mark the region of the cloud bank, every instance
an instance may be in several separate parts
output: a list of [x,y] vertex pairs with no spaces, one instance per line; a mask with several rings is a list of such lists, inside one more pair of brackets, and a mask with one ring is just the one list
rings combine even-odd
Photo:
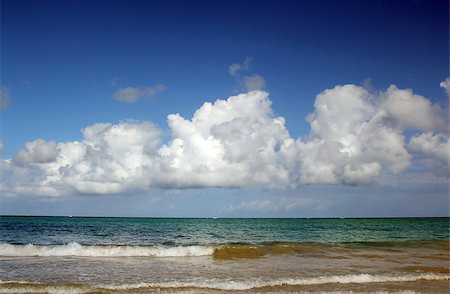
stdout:
[[248,201],[244,201],[237,204],[226,207],[225,210],[229,212],[248,211],[269,211],[276,212],[282,211],[286,212],[291,211],[297,209],[301,207],[306,207],[310,208],[312,203],[309,199],[301,198],[288,198],[282,197],[274,201],[267,199],[256,200]]
[[[449,152],[448,119],[443,110],[437,105],[411,91],[391,86],[384,92],[373,94],[361,87],[349,84],[329,89],[317,95],[313,112],[306,118],[311,127],[310,135],[300,138],[291,138],[283,117],[274,115],[268,93],[258,90],[203,104],[189,120],[176,113],[168,115],[167,120],[171,135],[167,142],[161,142],[162,132],[150,122],[125,121],[117,124],[99,123],[84,128],[82,141],[64,142],[45,141],[40,139],[30,142],[10,160],[0,162],[1,178],[0,191],[5,194],[57,195],[78,194],[110,194],[127,193],[155,188],[250,187],[262,187],[287,189],[306,184],[335,184],[364,185],[372,183],[382,174],[400,174],[413,165],[433,172],[438,176],[448,177]],[[405,132],[413,132],[409,140]]]

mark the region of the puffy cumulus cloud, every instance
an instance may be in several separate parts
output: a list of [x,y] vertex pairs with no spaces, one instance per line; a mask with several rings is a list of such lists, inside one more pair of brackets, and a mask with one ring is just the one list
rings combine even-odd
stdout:
[[74,142],[61,146],[61,155],[56,165],[52,170],[57,181],[61,180],[65,184],[80,193],[96,193],[100,194],[119,193],[130,190],[151,186],[151,180],[148,176],[148,171],[153,170],[156,163],[154,159],[160,142],[160,131],[148,122],[141,123],[137,122],[123,122],[117,125],[107,124],[95,124],[83,130],[84,139],[82,143]]
[[10,88],[2,85],[0,87],[0,110],[2,110],[6,108],[10,105],[11,100],[10,93]]
[[47,142],[41,139],[36,140],[31,142],[27,142],[25,145],[25,150],[20,150],[13,159],[15,163],[21,164],[44,163],[48,163],[53,162],[56,158],[58,154],[58,150],[57,143],[53,141]]
[[382,105],[389,117],[396,123],[403,127],[417,129],[423,131],[444,130],[448,127],[448,122],[441,108],[436,104],[433,105],[429,100],[422,96],[413,94],[411,90],[407,89],[399,89],[392,84],[382,96]]
[[286,169],[279,165],[277,148],[289,137],[283,117],[274,117],[272,113],[271,102],[268,98],[268,93],[260,91],[254,91],[248,93],[230,97],[226,100],[218,100],[214,103],[206,103],[196,111],[192,119],[188,120],[177,114],[168,116],[168,121],[172,134],[172,141],[160,148],[160,155],[163,163],[161,167],[166,174],[169,186],[174,185],[178,187],[201,187],[205,186],[224,187],[233,187],[263,184],[273,186],[284,185],[289,178]]
[[154,87],[128,87],[119,89],[116,93],[113,94],[113,98],[117,100],[132,103],[132,102],[136,102],[142,98],[145,97],[152,97],[159,93],[165,91],[167,87],[161,84],[159,84]]
[[[161,131],[149,122],[128,121],[115,124],[95,124],[83,129],[83,140],[59,143],[50,141],[37,140],[30,142],[11,160],[1,161],[1,176],[0,191],[6,194],[41,194],[45,195],[84,194],[107,194],[124,193],[155,188],[243,187],[248,186],[276,188],[294,188],[303,184],[347,184],[351,185],[370,184],[382,174],[398,174],[406,170],[414,161],[413,155],[421,158],[417,163],[434,170],[436,162],[448,160],[448,136],[446,132],[438,133],[443,114],[424,97],[415,95],[409,90],[401,90],[394,87],[375,95],[356,85],[342,85],[322,92],[316,98],[315,109],[307,118],[312,130],[308,136],[298,139],[292,138],[286,128],[284,117],[274,116],[268,93],[263,91],[253,91],[212,102],[205,102],[189,119],[177,114],[169,114],[168,121],[171,137],[167,142],[161,143]],[[418,123],[408,120],[401,111],[396,110],[402,108],[417,110],[416,116],[427,116]],[[435,132],[417,133],[405,144],[405,130],[434,129]],[[265,204],[252,203],[232,208],[237,210]],[[283,207],[298,206],[302,203],[285,203]],[[429,112],[435,116],[432,120]]]
[[55,143],[38,140],[26,144],[25,150],[20,151],[8,165],[2,176],[4,190],[6,183],[16,183],[8,187],[18,193],[34,193],[55,195],[72,193],[95,194],[111,194],[137,190],[144,190],[152,187],[175,188],[204,187],[235,187],[252,185],[285,186],[288,179],[287,172],[277,161],[277,148],[289,135],[285,127],[283,118],[273,116],[270,101],[266,92],[255,91],[211,103],[207,102],[196,111],[192,119],[186,119],[177,114],[168,115],[168,121],[172,136],[171,140],[164,145],[160,144],[160,131],[149,123],[123,122],[115,125],[109,124],[95,124],[83,130],[84,139],[80,142]]
[[414,136],[410,139],[409,147],[412,151],[417,153],[423,157],[424,164],[431,170],[438,175],[443,176],[449,176],[450,152],[450,145],[449,138],[443,134],[434,134],[430,132]]
[[3,161],[2,178],[1,188],[10,192],[24,194],[58,195],[71,193],[94,194],[113,194],[151,186],[151,171],[155,170],[157,149],[160,145],[160,131],[148,122],[123,122],[115,125],[109,124],[95,124],[84,129],[83,132],[84,140],[80,142],[76,141],[63,143],[48,142],[37,140],[26,144],[26,149],[19,152],[12,161]]
[[324,91],[316,97],[315,111],[308,116],[311,127],[310,137],[306,141],[296,140],[285,146],[286,150],[286,161],[298,163],[299,177],[299,182],[309,184],[322,183],[333,184],[337,183],[358,184],[367,184],[373,181],[379,174],[382,168],[386,167],[390,172],[399,173],[408,167],[410,163],[410,156],[404,145],[404,137],[401,132],[402,130],[385,124],[386,113],[383,109],[371,102],[374,98],[364,88],[353,85],[345,85]]

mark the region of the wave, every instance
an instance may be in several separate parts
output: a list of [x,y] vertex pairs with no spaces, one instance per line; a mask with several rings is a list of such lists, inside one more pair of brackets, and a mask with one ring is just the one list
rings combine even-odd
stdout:
[[206,256],[212,256],[216,259],[255,258],[270,254],[287,254],[291,253],[314,254],[322,253],[339,250],[343,250],[337,247],[321,245],[312,243],[296,244],[249,245],[214,245],[208,246],[204,245],[184,246],[133,246],[101,245],[82,245],[75,242],[65,245],[43,246],[30,244],[24,245],[0,244],[0,256],[20,256],[24,257],[41,256],[46,257],[55,256],[106,257],[181,257]]
[[257,288],[283,286],[299,286],[318,285],[334,283],[345,284],[350,284],[354,283],[358,284],[386,282],[409,282],[421,280],[450,280],[450,275],[429,274],[424,273],[422,274],[416,274],[400,275],[396,276],[363,274],[327,276],[304,278],[290,278],[267,280],[253,280],[235,281],[231,280],[215,281],[177,282],[179,281],[160,283],[150,283],[128,284],[113,286],[101,286],[100,288],[108,290],[129,290],[139,288],[198,288],[220,290],[238,290],[243,291]]
[[39,283],[20,281],[0,281],[2,286],[0,292],[7,293],[19,293],[19,290],[26,290],[31,293],[40,293],[44,292],[53,293],[68,293],[70,292],[79,293],[95,291],[127,291],[141,289],[203,289],[218,290],[243,291],[267,287],[290,286],[308,286],[328,284],[355,284],[378,283],[401,282],[411,282],[423,280],[431,281],[436,280],[450,280],[450,276],[442,274],[422,273],[416,274],[392,275],[357,274],[343,275],[325,276],[302,278],[291,278],[264,280],[260,279],[244,280],[221,280],[183,281],[178,281],[154,283],[120,284],[122,285],[98,285],[94,286],[80,285],[47,285]]
[[40,256],[44,257],[57,256],[69,256],[92,257],[177,257],[204,256],[213,255],[214,248],[206,246],[177,246],[173,247],[151,246],[102,246],[96,245],[84,246],[74,242],[66,245],[54,246],[40,246],[31,244],[25,245],[0,244],[0,256],[18,257],[16,256],[25,257]]
[[[355,243],[347,244],[333,244],[306,242],[304,243],[283,243],[275,242],[256,245],[242,244],[206,245],[177,246],[173,243],[164,243],[160,246],[141,246],[119,245],[81,245],[75,242],[64,245],[43,246],[30,244],[26,245],[15,245],[4,243],[0,243],[0,256],[21,256],[25,257],[38,256],[48,257],[53,256],[107,257],[182,257],[211,256],[216,259],[258,258],[267,255],[292,254],[298,254],[312,256],[327,256],[331,258],[338,256],[344,258],[346,254],[365,253],[369,250],[372,255],[375,250],[386,250],[379,243],[369,242],[369,245],[355,247]],[[425,247],[440,250],[444,250],[447,254],[443,255],[443,258],[448,259],[448,245],[450,244],[447,240],[446,242],[431,242],[431,245]],[[402,245],[402,247],[397,246],[396,250],[405,250],[408,246]],[[386,245],[382,243],[385,246],[395,246],[391,244]]]

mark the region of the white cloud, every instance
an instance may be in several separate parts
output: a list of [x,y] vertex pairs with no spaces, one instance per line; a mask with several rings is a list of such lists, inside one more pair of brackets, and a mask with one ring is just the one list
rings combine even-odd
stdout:
[[117,100],[131,103],[132,102],[136,102],[142,98],[145,97],[152,97],[161,92],[165,91],[166,87],[161,84],[159,84],[154,87],[131,87],[123,88],[119,89],[116,93],[113,94],[113,98]]
[[444,82],[443,80],[440,84],[440,87],[444,89],[444,90],[448,93],[446,94],[450,96],[450,77],[448,77]]
[[0,155],[2,155],[4,150],[4,144],[2,140],[0,140]]
[[47,142],[41,139],[37,139],[37,140],[30,142],[25,143],[26,150],[19,151],[14,158],[14,162],[20,164],[46,163],[49,163],[55,161],[59,151],[58,150],[56,142],[52,141]]
[[355,184],[367,184],[373,181],[384,167],[394,173],[398,173],[406,169],[410,163],[410,156],[404,145],[404,138],[400,130],[384,123],[386,114],[383,109],[370,102],[374,99],[364,88],[353,85],[345,85],[324,91],[316,97],[315,111],[307,117],[311,125],[311,133],[308,140],[302,141],[298,140],[289,144],[286,151],[287,161],[298,162],[300,182],[307,184],[325,183],[330,184],[340,183]]
[[424,133],[417,136],[412,137],[410,141],[410,147],[414,150],[433,157],[442,161],[449,161],[449,155],[450,149],[449,140],[448,136],[447,138],[442,134]]
[[4,86],[0,86],[0,110],[6,109],[10,104],[11,100],[9,87]]
[[251,57],[246,57],[243,63],[242,64],[236,63],[233,64],[229,66],[228,70],[230,75],[234,77],[235,77],[240,74],[238,73],[241,71],[245,71],[249,70],[252,59]]
[[245,87],[248,91],[258,90],[262,90],[265,86],[266,82],[264,78],[262,76],[255,74],[252,75],[244,77],[243,83]]
[[240,69],[241,71],[241,65],[236,63],[229,66],[229,71],[230,75],[235,76]]
[[399,89],[392,84],[382,96],[382,107],[386,110],[388,117],[404,128],[411,128],[423,131],[438,131],[447,129],[448,122],[441,108],[437,104],[433,105],[429,100],[422,96],[413,94],[411,90],[407,89]]
[[249,211],[254,210],[258,211],[267,209],[271,206],[272,202],[270,200],[266,199],[264,200],[256,200],[252,201],[242,202],[237,205],[230,205],[227,210],[231,212],[239,211],[243,210],[244,211]]
[[287,181],[287,171],[278,165],[276,149],[289,135],[285,127],[284,118],[272,116],[271,102],[268,98],[268,92],[254,91],[231,97],[226,100],[218,100],[213,104],[208,102],[198,109],[191,120],[187,120],[177,114],[168,116],[168,121],[172,134],[172,141],[160,148],[159,153],[164,164],[163,169],[168,172],[165,177],[169,184],[181,187],[226,186],[237,186],[263,184],[277,185]]
[[260,75],[256,74],[241,76],[240,73],[242,71],[249,71],[252,58],[247,56],[242,64],[235,63],[229,66],[229,72],[231,76],[235,77],[235,78],[242,90],[247,91],[261,90],[265,88],[266,82],[264,78]]
[[[56,143],[37,140],[30,142],[10,161],[1,161],[2,180],[0,190],[6,194],[29,194],[60,195],[77,193],[88,194],[112,194],[146,190],[152,188],[240,187],[251,186],[275,188],[294,188],[303,184],[347,184],[351,185],[370,184],[381,175],[399,174],[407,169],[413,160],[409,150],[423,159],[424,166],[432,169],[437,166],[430,163],[448,159],[448,134],[417,133],[406,145],[404,131],[410,128],[432,128],[441,118],[428,118],[434,108],[426,98],[392,87],[377,95],[370,94],[364,88],[354,85],[342,85],[322,92],[316,97],[315,110],[307,117],[312,129],[309,136],[299,139],[292,138],[287,130],[284,118],[274,116],[268,93],[263,91],[253,91],[202,105],[190,119],[177,114],[167,115],[171,137],[166,143],[160,143],[161,131],[149,122],[128,121],[115,124],[103,123],[95,124],[84,129],[82,141]],[[404,117],[402,112],[396,112],[391,109],[406,108],[416,109],[416,103],[429,109],[418,109],[416,116],[427,116],[417,120],[422,123],[415,125]],[[435,116],[443,115],[436,110]]]
[[435,173],[442,176],[449,176],[450,152],[450,144],[448,136],[441,134],[434,134],[430,132],[414,136],[410,139],[409,147],[412,151],[417,153],[424,157],[422,159],[426,166]]
[[224,209],[229,212],[246,211],[267,211],[276,212],[282,211],[287,212],[296,210],[300,208],[311,208],[313,203],[310,199],[306,198],[298,197],[290,197],[292,198],[281,197],[273,200],[267,199],[247,201],[244,201],[234,205],[230,205]]
[[38,140],[26,144],[26,149],[19,152],[12,162],[3,162],[6,167],[2,172],[3,188],[21,194],[21,193],[58,195],[73,193],[96,194],[110,194],[131,191],[135,189],[144,189],[152,185],[152,173],[155,169],[157,149],[160,145],[159,138],[161,132],[148,122],[141,123],[135,122],[123,122],[116,125],[108,124],[95,124],[83,130],[84,140],[64,143],[46,142]]
[[[38,140],[28,143],[25,150],[20,151],[11,163],[4,163],[9,166],[10,173],[4,177],[16,193],[28,193],[32,190],[36,193],[48,193],[52,195],[72,193],[97,194],[110,194],[138,190],[143,190],[153,187],[179,188],[200,187],[234,187],[263,185],[271,187],[284,186],[288,183],[288,172],[277,161],[277,149],[289,135],[285,127],[283,118],[273,116],[270,101],[266,92],[254,91],[214,102],[208,102],[198,109],[191,120],[186,119],[177,114],[168,115],[168,121],[173,139],[161,146],[159,142],[160,131],[149,123],[125,122],[116,125],[106,124],[95,124],[83,130],[84,139],[80,142],[55,143]],[[19,170],[24,174],[20,177],[14,177]]]
[[303,207],[308,204],[308,200],[301,198],[284,198],[284,197],[280,199],[280,203],[278,205],[278,209],[276,210],[281,210],[288,211],[295,210],[299,208]]

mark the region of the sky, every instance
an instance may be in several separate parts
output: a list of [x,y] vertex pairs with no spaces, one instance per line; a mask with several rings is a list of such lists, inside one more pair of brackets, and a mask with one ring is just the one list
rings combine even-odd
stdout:
[[0,132],[0,214],[53,215],[208,217],[323,217],[443,216],[449,216],[449,1],[336,1],[218,1],[100,1],[1,0]]

